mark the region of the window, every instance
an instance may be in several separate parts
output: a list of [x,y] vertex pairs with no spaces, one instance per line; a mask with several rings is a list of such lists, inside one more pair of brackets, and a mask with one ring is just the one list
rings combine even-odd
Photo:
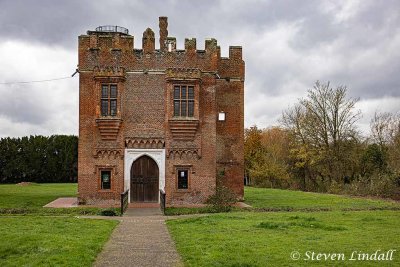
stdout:
[[225,121],[225,112],[221,111],[223,112],[219,112],[218,115],[218,121]]
[[113,84],[102,84],[101,91],[101,115],[104,116],[116,116],[117,114],[117,85]]
[[106,189],[104,190],[111,189],[111,171],[107,170],[109,171],[101,171],[101,189]]
[[188,189],[188,170],[179,170],[177,171],[178,175],[178,189]]
[[175,85],[174,88],[174,116],[177,117],[193,117],[194,115],[194,86],[179,85]]

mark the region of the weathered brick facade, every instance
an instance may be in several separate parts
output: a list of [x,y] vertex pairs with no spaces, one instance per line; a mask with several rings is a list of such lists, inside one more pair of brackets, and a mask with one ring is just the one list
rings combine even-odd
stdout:
[[[79,71],[80,75],[79,104],[79,146],[78,177],[80,202],[88,204],[114,204],[119,202],[121,192],[131,188],[131,175],[139,177],[139,183],[145,181],[135,174],[132,166],[141,156],[146,155],[157,163],[159,179],[157,186],[166,191],[167,205],[187,205],[203,203],[215,190],[217,177],[237,194],[239,199],[243,197],[243,175],[244,169],[243,146],[244,112],[244,64],[241,47],[229,46],[229,58],[220,57],[220,49],[215,39],[205,40],[205,50],[196,50],[196,39],[185,39],[185,50],[176,50],[176,39],[168,36],[167,17],[160,17],[160,49],[155,49],[155,34],[150,28],[143,33],[142,49],[134,49],[134,37],[119,29],[109,29],[99,28],[79,37]],[[178,189],[178,174],[184,169],[188,173],[187,188]],[[184,99],[179,103],[176,99],[176,88],[183,88],[179,97],[193,98],[193,105]],[[107,171],[111,174],[110,185],[101,184],[109,180],[101,178]],[[220,111],[225,113],[225,121],[218,120]],[[175,112],[183,112],[184,109],[187,116],[177,116]],[[116,91],[109,91],[111,86],[115,86]]]

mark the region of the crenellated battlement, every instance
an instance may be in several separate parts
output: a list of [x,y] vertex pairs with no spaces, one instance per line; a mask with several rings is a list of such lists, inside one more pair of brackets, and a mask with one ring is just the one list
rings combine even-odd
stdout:
[[130,35],[128,29],[117,26],[100,26],[94,31],[88,31],[86,35],[79,36],[79,66],[81,70],[92,70],[96,66],[103,66],[122,67],[127,70],[148,69],[166,69],[174,67],[187,68],[198,68],[204,71],[209,71],[218,72],[219,67],[230,68],[228,72],[221,70],[229,76],[231,72],[242,73],[241,69],[244,69],[244,63],[242,59],[242,47],[238,46],[229,46],[229,58],[221,58],[221,49],[216,39],[212,38],[205,40],[204,50],[197,49],[197,42],[196,38],[185,38],[184,43],[184,49],[177,49],[177,42],[176,38],[172,36],[168,36],[168,21],[167,17],[159,17],[159,49],[155,48],[156,38],[155,33],[151,28],[147,28],[143,33],[142,40],[142,49],[135,48],[134,36]]

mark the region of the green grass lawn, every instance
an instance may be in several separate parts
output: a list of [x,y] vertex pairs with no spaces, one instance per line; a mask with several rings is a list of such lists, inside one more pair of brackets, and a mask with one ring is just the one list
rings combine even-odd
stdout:
[[[327,266],[400,266],[400,210],[373,210],[398,208],[396,202],[345,197],[333,195],[317,194],[282,190],[246,188],[245,197],[247,202],[260,209],[247,212],[236,212],[216,214],[192,218],[185,218],[167,221],[168,228],[174,239],[186,266]],[[394,261],[350,261],[351,253],[373,253],[378,250],[384,251],[396,248],[394,255]],[[314,261],[306,260],[313,253],[336,253],[344,255],[345,260],[336,261],[328,260]],[[281,210],[294,210],[298,209],[309,211],[273,212],[264,212],[261,208],[267,209],[272,207]],[[300,260],[292,260],[290,256],[293,251],[299,252]],[[366,209],[361,211],[344,211],[340,209]],[[333,211],[317,211],[321,208],[329,208]]]
[[[34,215],[99,215],[104,209],[100,208],[88,207],[66,208],[43,208],[43,206],[60,197],[75,197],[77,194],[77,183],[65,183],[39,184],[34,183],[30,185],[23,186],[12,184],[0,184],[0,215],[9,214],[21,214],[25,215],[29,214]],[[113,209],[117,215],[119,213],[119,209]]]
[[364,198],[359,198],[346,196],[298,191],[275,189],[245,187],[245,202],[255,208],[262,208],[274,210],[275,209],[280,210],[291,209],[295,210],[310,209],[329,209],[333,210],[352,209],[359,210],[368,209],[400,208],[400,203],[398,202],[387,200],[379,200]]
[[116,221],[106,220],[79,219],[74,217],[62,218],[58,217],[22,216],[14,216],[12,217],[4,216],[0,218],[0,230],[1,234],[0,251],[0,266],[90,266],[106,241],[114,228],[119,223]]
[[11,185],[0,185],[0,266],[91,266],[97,255],[119,221],[85,219],[73,217],[73,215],[90,214],[97,214],[103,209],[83,207],[55,209],[57,208],[43,208],[44,205],[60,197],[72,197],[77,195],[77,184],[32,184],[27,186]]
[[34,208],[41,207],[54,200],[60,197],[75,197],[77,194],[77,183],[61,183],[59,184],[32,184],[27,186],[23,186],[12,184],[4,184],[0,185],[0,208]]

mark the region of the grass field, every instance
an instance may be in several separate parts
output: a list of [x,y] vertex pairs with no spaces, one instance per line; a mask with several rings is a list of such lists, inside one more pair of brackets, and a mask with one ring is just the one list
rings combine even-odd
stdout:
[[[245,212],[234,212],[222,214],[214,214],[202,217],[180,219],[167,221],[168,227],[175,241],[186,266],[341,266],[400,266],[400,225],[400,210],[389,210],[398,208],[398,203],[387,201],[350,198],[332,195],[317,194],[280,190],[246,188],[246,200],[259,210]],[[354,252],[353,256],[357,258],[359,253],[385,252],[391,249],[396,249],[392,261],[355,261],[349,260]],[[344,260],[335,261],[331,260],[311,260],[312,252],[316,253],[314,259],[319,252],[323,258],[331,253],[343,254]],[[309,212],[290,211],[270,212],[261,211],[272,207],[281,210],[288,210],[305,209]],[[291,253],[301,256],[299,260],[291,260]],[[317,211],[325,207],[333,211]],[[341,209],[356,209],[361,211],[343,210]],[[373,210],[375,209],[390,209],[388,210]]]
[[34,208],[41,207],[54,200],[60,197],[73,197],[77,195],[77,183],[44,184],[37,184],[33,183],[33,184],[27,186],[23,186],[12,184],[4,184],[0,185],[0,208]]
[[254,208],[283,210],[287,209],[294,210],[321,209],[339,210],[348,209],[356,210],[377,209],[400,208],[400,203],[394,201],[352,197],[348,196],[307,192],[287,190],[245,187],[245,202],[249,204]]
[[[23,186],[11,184],[4,184],[0,185],[0,215],[9,214],[21,214],[28,215],[26,214],[39,215],[98,215],[105,209],[88,207],[68,208],[43,208],[44,205],[60,197],[73,197],[77,195],[77,183],[37,184],[34,183],[27,186]],[[119,209],[113,209],[117,215],[119,213]]]
[[4,216],[0,218],[0,230],[1,234],[0,251],[0,266],[90,266],[106,241],[114,228],[118,223],[117,221],[105,220],[80,219],[72,217],[64,218],[57,217],[27,216],[8,217]]
[[91,214],[97,214],[102,210],[98,208],[65,208],[61,209],[43,208],[42,206],[60,197],[76,196],[77,184],[33,184],[28,186],[8,185],[0,185],[0,229],[1,235],[0,240],[0,266],[91,266],[96,257],[118,222],[109,220],[97,220],[77,218],[72,215]]

